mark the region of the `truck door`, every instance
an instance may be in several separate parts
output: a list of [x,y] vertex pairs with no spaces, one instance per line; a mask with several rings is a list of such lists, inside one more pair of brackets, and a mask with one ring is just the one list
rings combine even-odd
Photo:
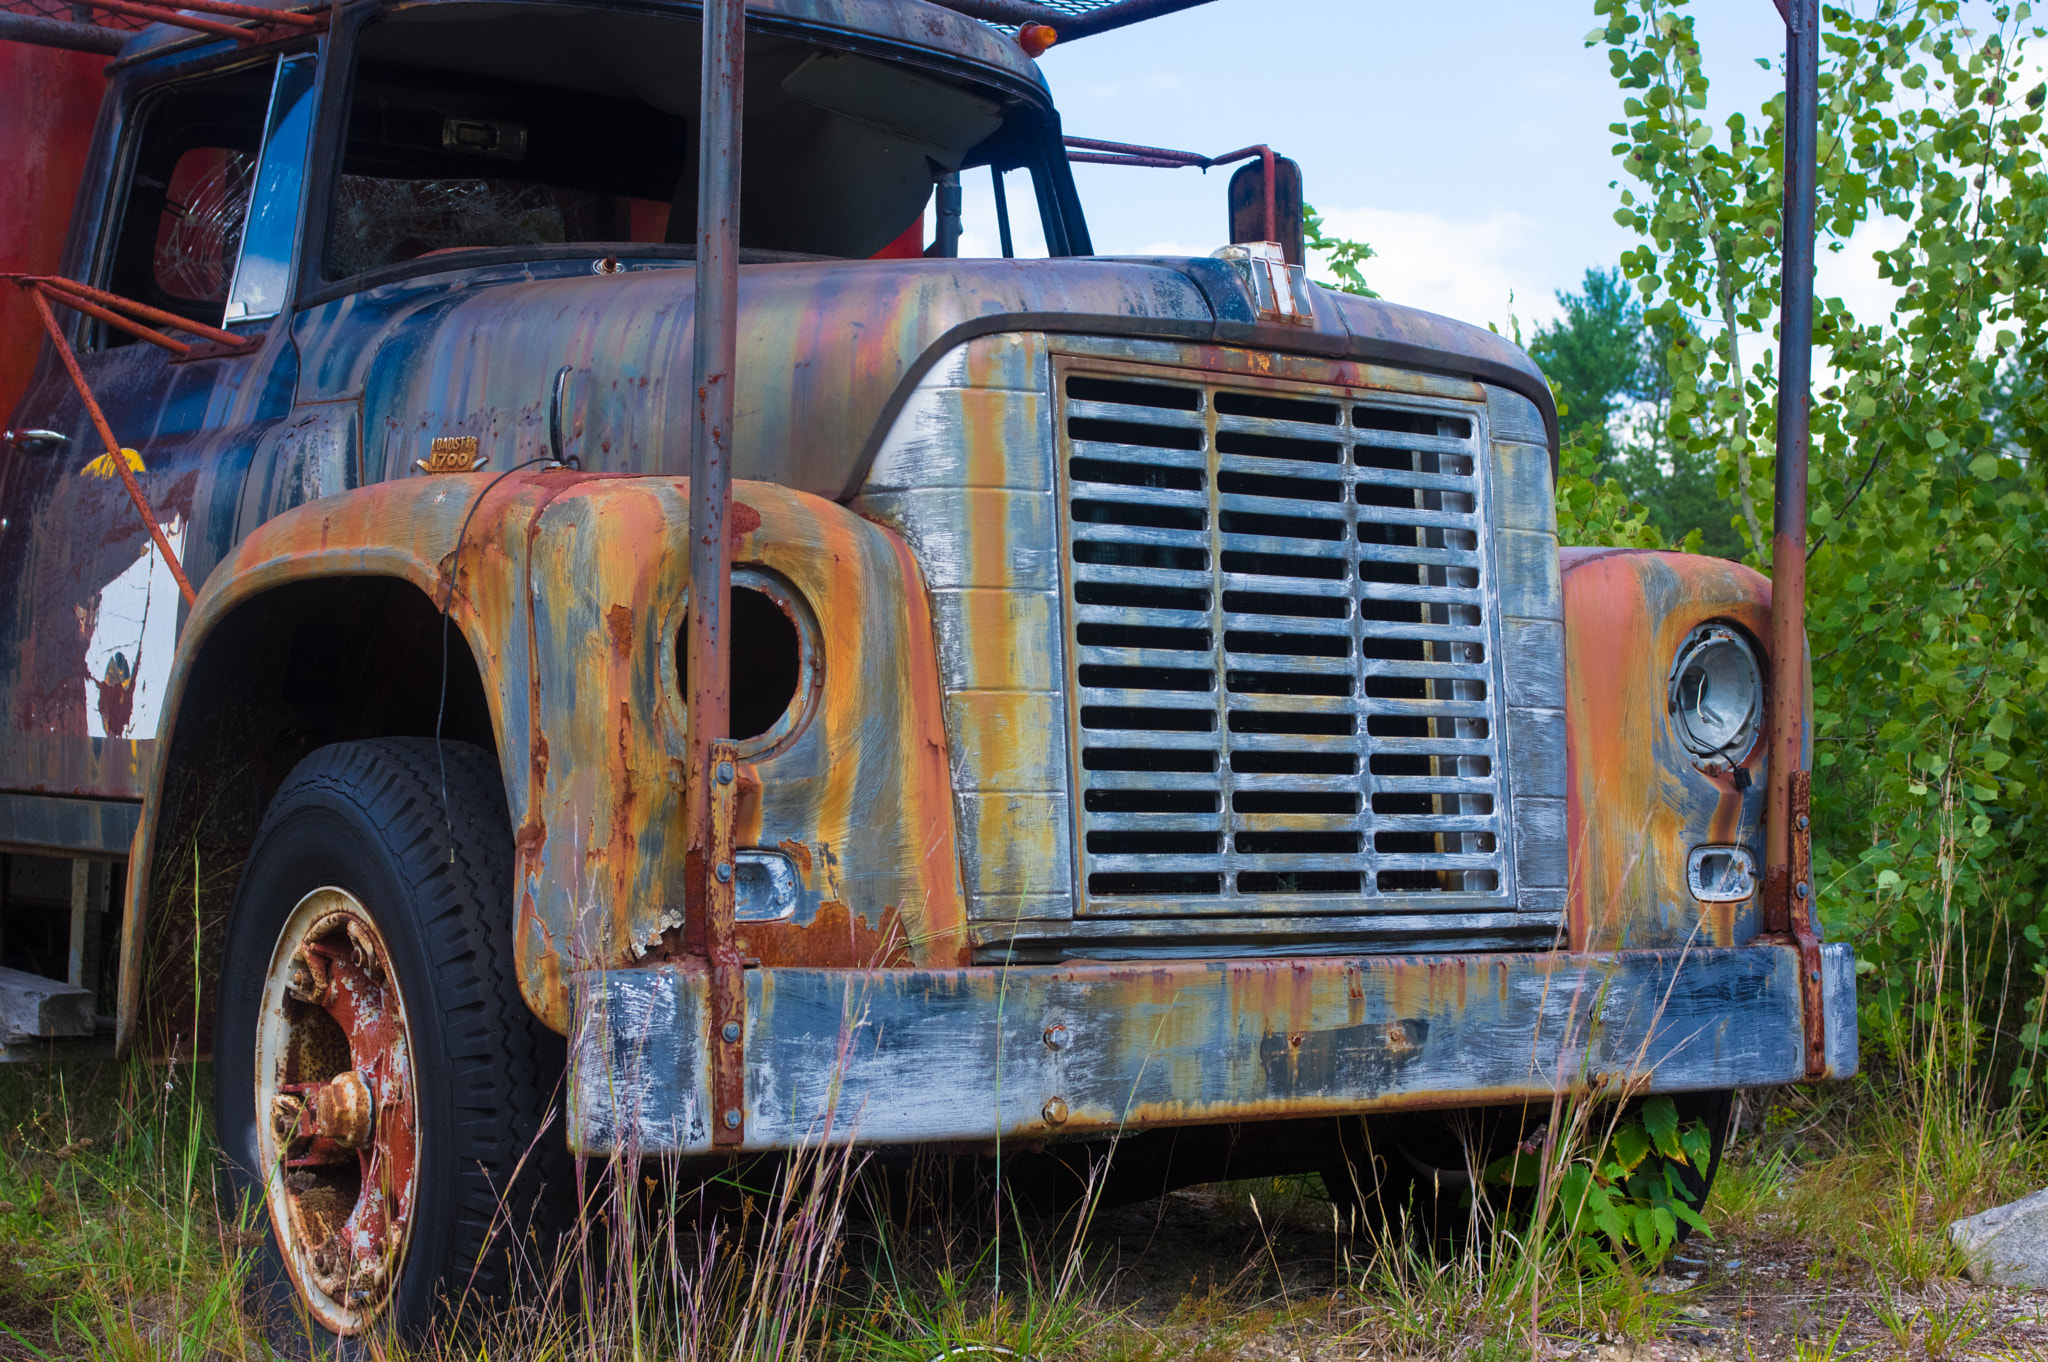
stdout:
[[[107,207],[73,277],[191,319],[262,339],[247,353],[204,344],[182,357],[60,308],[56,311],[118,442],[140,454],[139,483],[195,587],[233,545],[237,502],[257,437],[290,412],[297,358],[283,316],[292,267],[316,96],[318,57],[305,53],[246,58],[198,75],[135,88],[112,127],[119,141]],[[86,408],[46,342],[33,383],[12,416],[0,489],[0,747],[0,789],[139,800],[184,608],[178,588],[136,507],[107,463]]]

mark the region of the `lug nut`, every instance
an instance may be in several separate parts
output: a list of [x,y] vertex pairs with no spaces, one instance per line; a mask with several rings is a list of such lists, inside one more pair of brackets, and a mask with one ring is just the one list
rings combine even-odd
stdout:
[[311,1004],[319,1004],[325,996],[327,983],[324,961],[316,964],[302,948],[291,958],[286,985],[286,992],[296,1000]]
[[273,1133],[280,1142],[289,1142],[299,1136],[305,1108],[302,1100],[294,1094],[275,1094],[271,1103],[271,1118]]
[[351,916],[346,925],[346,930],[355,964],[374,981],[381,981],[381,961],[374,941],[366,927]]
[[367,1146],[372,1136],[374,1104],[368,1085],[359,1073],[346,1070],[311,1094],[315,1129],[317,1134],[347,1148],[355,1149]]

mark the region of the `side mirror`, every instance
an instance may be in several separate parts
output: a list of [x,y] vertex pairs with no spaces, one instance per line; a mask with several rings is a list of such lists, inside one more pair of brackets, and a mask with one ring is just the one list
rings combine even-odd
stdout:
[[1270,229],[1267,216],[1269,199],[1264,156],[1251,159],[1233,174],[1228,187],[1230,241],[1235,244],[1270,240],[1280,244],[1287,264],[1304,264],[1304,232],[1302,179],[1298,164],[1288,158],[1275,155],[1272,159],[1276,184],[1272,187]]

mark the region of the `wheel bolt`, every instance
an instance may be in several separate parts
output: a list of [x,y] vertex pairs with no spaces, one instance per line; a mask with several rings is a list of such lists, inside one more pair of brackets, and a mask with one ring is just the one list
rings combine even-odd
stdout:
[[363,925],[352,917],[347,922],[346,929],[354,961],[372,980],[381,982],[381,964],[375,942]]
[[346,1148],[361,1148],[369,1144],[374,1126],[374,1103],[368,1085],[361,1075],[353,1071],[345,1071],[310,1094],[316,1133]]
[[299,1001],[312,1004],[319,1004],[325,996],[327,985],[325,962],[315,963],[302,948],[294,954],[290,962],[286,987],[288,994]]
[[305,1107],[303,1101],[294,1094],[278,1094],[273,1096],[271,1105],[272,1132],[280,1142],[289,1142],[300,1136]]

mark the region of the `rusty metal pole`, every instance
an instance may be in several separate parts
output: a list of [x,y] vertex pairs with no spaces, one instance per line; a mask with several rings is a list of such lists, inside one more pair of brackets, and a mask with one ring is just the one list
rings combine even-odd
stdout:
[[744,979],[733,937],[733,877],[730,810],[737,787],[735,758],[729,741],[729,642],[726,632],[732,568],[728,532],[738,313],[738,257],[745,16],[743,0],[704,0],[692,386],[695,401],[690,464],[690,600],[687,648],[690,767],[687,806],[686,893],[702,931],[701,945],[710,967],[709,1043],[713,1054],[714,1143],[736,1145],[743,1137],[743,1073]]
[[1771,558],[1772,598],[1770,653],[1772,659],[1766,816],[1765,927],[1790,934],[1799,948],[1808,1072],[1817,1075],[1824,1060],[1818,938],[1810,857],[1810,771],[1806,769],[1805,646],[1806,531],[1814,278],[1819,0],[1777,0],[1787,22],[1785,186],[1774,520]]

